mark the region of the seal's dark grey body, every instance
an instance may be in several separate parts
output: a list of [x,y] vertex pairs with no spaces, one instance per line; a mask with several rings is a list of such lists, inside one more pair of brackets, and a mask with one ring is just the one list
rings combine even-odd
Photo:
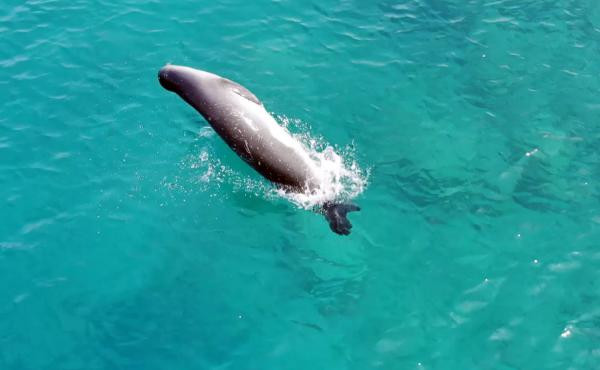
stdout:
[[300,143],[292,138],[290,134],[275,121],[255,95],[239,84],[211,73],[181,66],[167,65],[159,72],[159,79],[163,87],[177,93],[203,116],[230,147],[243,159],[265,177],[274,183],[301,191],[312,189],[318,185],[314,164]]
[[[211,73],[183,66],[168,65],[159,70],[159,81],[164,88],[177,94],[200,113],[231,148],[243,159],[267,179],[290,191],[311,191],[317,189],[320,183],[316,166],[303,146],[275,121],[255,95],[242,86],[232,81]],[[322,212],[328,220],[332,231],[341,234],[349,234],[351,225],[345,216],[347,212],[360,209],[354,205],[328,202],[322,205]]]

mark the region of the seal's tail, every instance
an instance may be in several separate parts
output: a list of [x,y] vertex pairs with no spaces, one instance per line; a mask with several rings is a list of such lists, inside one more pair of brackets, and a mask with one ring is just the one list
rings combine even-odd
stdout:
[[334,203],[328,202],[323,205],[323,213],[329,224],[331,230],[338,234],[342,235],[346,235],[350,234],[350,230],[352,226],[350,222],[346,216],[348,212],[359,211],[361,208],[353,204]]

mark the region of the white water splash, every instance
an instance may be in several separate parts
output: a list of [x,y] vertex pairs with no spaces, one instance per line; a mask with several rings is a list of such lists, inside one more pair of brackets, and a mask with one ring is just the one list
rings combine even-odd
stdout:
[[[182,164],[182,169],[190,170],[194,172],[188,183],[185,187],[191,186],[195,189],[210,193],[211,197],[215,196],[226,197],[228,192],[232,191],[236,192],[241,191],[257,195],[266,194],[272,190],[268,183],[260,178],[253,178],[245,176],[241,174],[221,161],[213,151],[208,148],[203,148],[199,155],[191,155],[186,158]],[[222,186],[231,187],[223,195]]]
[[330,145],[321,137],[314,138],[310,133],[310,127],[299,120],[291,120],[283,116],[278,116],[278,121],[287,129],[294,127],[302,133],[291,135],[302,144],[315,164],[318,188],[310,191],[295,193],[286,192],[281,189],[275,189],[278,195],[285,198],[301,208],[310,209],[330,201],[348,201],[359,195],[366,187],[369,173],[360,168],[355,158],[355,154],[352,144],[342,149],[337,149]]
[[277,122],[287,130],[299,132],[291,135],[300,142],[314,163],[317,177],[318,188],[304,192],[287,192],[272,185],[267,181],[261,178],[250,178],[237,172],[226,165],[208,149],[203,149],[199,156],[186,160],[188,167],[199,172],[196,183],[204,192],[222,188],[223,183],[232,186],[234,191],[241,191],[269,198],[280,197],[289,201],[301,209],[312,209],[319,206],[328,201],[348,201],[359,195],[367,186],[369,171],[362,170],[357,163],[354,149],[352,145],[341,149],[333,147],[321,137],[312,137],[309,125],[297,119],[290,119],[284,116],[276,116]]

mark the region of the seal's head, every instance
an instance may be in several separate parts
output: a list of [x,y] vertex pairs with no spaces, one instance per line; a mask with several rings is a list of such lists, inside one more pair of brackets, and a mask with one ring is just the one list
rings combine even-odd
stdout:
[[211,73],[189,67],[173,65],[168,64],[159,70],[158,77],[159,81],[162,87],[169,91],[175,92],[187,102],[202,114],[209,114],[206,110],[208,105],[214,105],[218,98],[218,93],[222,88],[219,82],[222,78]]
[[238,96],[243,98],[260,106],[262,105],[258,98],[244,87],[235,82],[212,73],[188,67],[167,64],[159,71],[158,76],[159,82],[165,89],[176,93],[202,114],[206,116],[212,115],[212,113],[207,111],[208,106],[217,106],[226,107],[232,105],[232,96]]
[[161,86],[167,90],[171,91],[175,91],[175,85],[173,81],[174,73],[176,73],[174,68],[170,65],[165,66],[159,70],[158,77]]
[[187,67],[168,64],[159,70],[158,77],[160,83],[165,89],[181,94],[187,91],[191,91],[200,87],[202,87],[203,83],[213,75],[207,72],[202,71]]

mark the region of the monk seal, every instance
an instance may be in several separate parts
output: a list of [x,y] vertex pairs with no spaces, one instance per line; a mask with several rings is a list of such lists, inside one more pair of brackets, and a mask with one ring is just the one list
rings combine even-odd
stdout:
[[[287,192],[311,192],[320,187],[320,181],[316,165],[303,145],[297,140],[268,113],[259,99],[251,92],[240,84],[212,73],[184,66],[166,65],[158,73],[159,82],[167,90],[174,92],[200,113],[226,143],[241,158],[263,176]],[[319,210],[326,218],[332,231],[342,235],[348,235],[352,226],[346,216],[348,212],[361,210],[358,206],[331,200],[320,205]]]

